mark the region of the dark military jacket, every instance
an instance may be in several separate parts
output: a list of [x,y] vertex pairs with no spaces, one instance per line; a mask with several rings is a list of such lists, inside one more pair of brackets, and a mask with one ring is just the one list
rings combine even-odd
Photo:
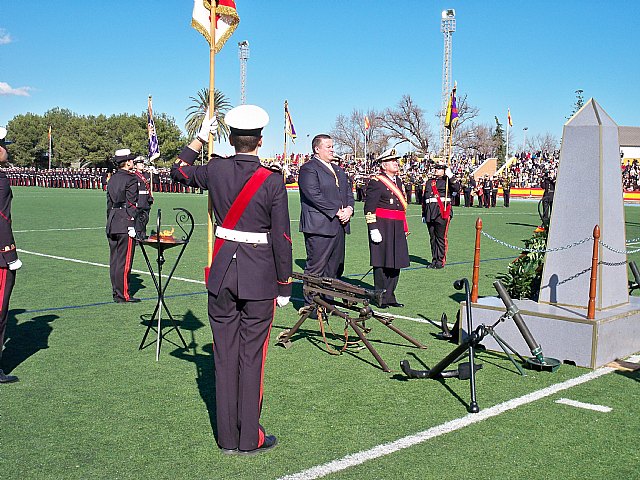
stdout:
[[9,180],[4,172],[0,171],[0,268],[8,268],[8,263],[15,261],[18,257],[16,250],[15,242],[12,231],[11,214],[12,191]]
[[153,198],[151,190],[151,186],[150,177],[149,173],[136,171],[135,173],[137,181],[138,187],[138,200],[137,204],[138,208],[143,209],[150,209],[150,207],[153,203]]
[[[378,229],[382,237],[382,242],[374,244],[369,236],[370,260],[370,266],[398,269],[408,267],[410,263],[405,230],[406,214],[401,200],[378,178],[384,174],[372,177],[367,187],[364,209],[365,217],[369,231]],[[384,218],[381,210],[389,210],[393,212],[397,212],[399,217],[404,217],[404,221],[400,219]],[[403,193],[403,183],[397,175],[395,182],[401,196]]]
[[[261,300],[291,295],[292,249],[287,194],[282,175],[271,173],[252,197],[234,229],[245,232],[268,232],[268,244],[249,244],[226,240],[212,262],[206,288],[214,295],[218,294],[224,277],[235,253],[238,273],[238,297],[245,300]],[[187,146],[170,171],[174,180],[183,184],[208,190],[212,205],[216,224],[221,225],[242,188],[260,166],[259,157],[241,153],[228,158],[214,158],[205,165],[199,166],[190,165],[194,160],[187,158],[193,151],[187,152]]]
[[126,234],[129,227],[134,227],[134,219],[137,213],[138,191],[138,184],[136,174],[123,169],[119,169],[110,178],[107,185],[107,220],[106,231],[107,235],[120,234]]
[[[451,204],[450,199],[452,192],[459,192],[460,187],[460,183],[444,176],[439,178],[431,178],[426,181],[424,191],[422,206],[422,216],[427,223],[438,219],[442,219],[442,215],[440,210],[439,203],[435,200],[430,200],[436,198],[437,196],[433,194],[432,182],[435,181],[438,194],[441,198],[444,207],[446,207]],[[449,218],[453,217],[453,209],[450,208],[450,214]],[[442,200],[449,197],[449,201]],[[445,197],[445,193],[450,196]]]

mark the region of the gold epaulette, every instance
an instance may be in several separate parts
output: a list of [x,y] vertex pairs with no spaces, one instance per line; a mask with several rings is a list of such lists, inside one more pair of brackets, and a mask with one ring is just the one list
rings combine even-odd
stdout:
[[375,213],[372,213],[370,212],[365,214],[365,219],[367,224],[374,223],[378,222],[377,221],[377,218]]

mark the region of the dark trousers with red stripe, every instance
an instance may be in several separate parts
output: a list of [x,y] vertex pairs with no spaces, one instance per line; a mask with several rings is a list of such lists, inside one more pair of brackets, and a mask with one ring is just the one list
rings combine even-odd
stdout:
[[[2,303],[0,307],[0,362],[1,360],[3,347],[9,309],[9,300],[15,283],[16,271],[12,271],[7,268],[0,268],[0,300]],[[1,368],[1,361],[0,366]]]
[[134,257],[135,249],[135,240],[126,234],[112,234],[107,235],[110,249],[110,275],[114,299],[130,300],[129,283],[129,277]]
[[238,298],[238,276],[236,260],[233,260],[226,273],[218,295],[208,294],[208,313],[214,341],[216,401],[217,443],[222,448],[229,449],[254,450],[263,444],[265,435],[264,430],[259,421],[262,406],[264,369],[270,332],[275,310],[275,300],[245,300]]
[[450,219],[445,219],[438,217],[432,221],[428,221],[427,225],[430,237],[430,243],[432,255],[432,264],[439,266],[444,266],[446,262],[447,244],[447,232]]

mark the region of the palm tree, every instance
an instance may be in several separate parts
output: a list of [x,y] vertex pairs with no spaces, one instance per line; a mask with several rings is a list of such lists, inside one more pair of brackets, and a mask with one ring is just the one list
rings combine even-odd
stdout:
[[[185,128],[188,134],[191,139],[195,137],[199,130],[209,103],[209,88],[200,89],[195,97],[189,97],[194,103],[187,109],[188,113],[186,119]],[[229,128],[224,121],[225,113],[231,108],[231,104],[227,97],[219,90],[215,88],[214,99],[214,107],[218,122],[217,132],[214,136],[214,140],[226,139],[229,134]]]

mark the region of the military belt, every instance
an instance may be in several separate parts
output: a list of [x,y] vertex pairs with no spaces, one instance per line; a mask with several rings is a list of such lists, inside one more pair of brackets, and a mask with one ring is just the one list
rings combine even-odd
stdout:
[[[438,201],[438,197],[434,197],[426,199],[425,198],[425,203],[437,203]],[[451,200],[451,198],[447,197],[440,197],[440,200],[444,202],[446,201],[450,202]]]
[[268,242],[267,232],[247,232],[224,228],[220,226],[216,226],[215,232],[215,236],[222,239],[240,243],[259,244],[267,244]]

